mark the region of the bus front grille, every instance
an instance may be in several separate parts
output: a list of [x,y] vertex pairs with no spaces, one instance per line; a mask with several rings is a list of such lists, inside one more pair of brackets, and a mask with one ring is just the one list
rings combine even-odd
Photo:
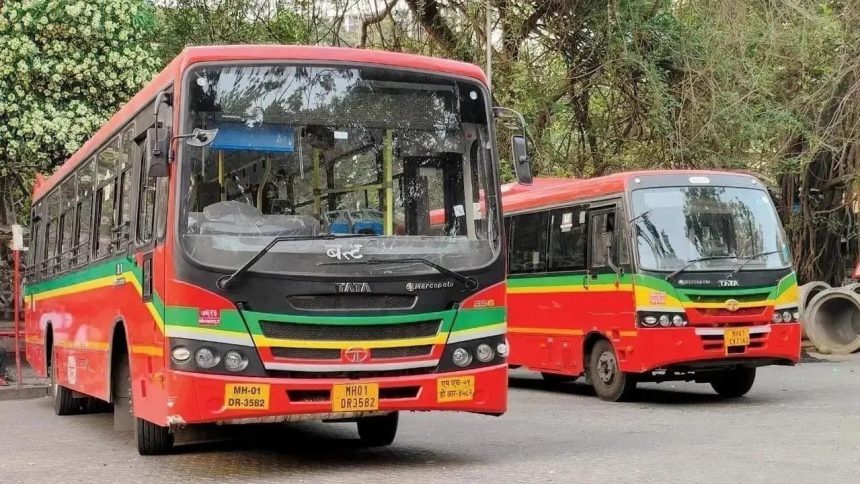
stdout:
[[[337,349],[319,348],[302,348],[280,347],[272,347],[271,350],[273,357],[298,360],[341,360],[341,350]],[[432,353],[433,345],[419,345],[413,346],[371,349],[370,360],[385,359],[406,358],[427,356]]]
[[314,324],[268,321],[262,320],[260,324],[263,335],[269,338],[293,340],[326,341],[368,341],[431,337],[437,335],[442,321],[436,320],[387,324],[355,325],[340,325]]
[[341,351],[337,349],[306,348],[271,347],[272,356],[279,358],[317,360],[339,360],[341,357]]
[[294,309],[306,311],[332,311],[355,310],[408,310],[413,308],[417,301],[417,296],[412,295],[359,294],[348,293],[342,294],[299,295],[287,298]]

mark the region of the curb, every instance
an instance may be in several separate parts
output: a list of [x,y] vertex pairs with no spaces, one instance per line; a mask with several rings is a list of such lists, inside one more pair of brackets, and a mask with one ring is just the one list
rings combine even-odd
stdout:
[[0,387],[0,401],[32,399],[47,397],[50,393],[50,384],[34,384],[23,385],[19,388],[12,382],[10,386],[4,387]]

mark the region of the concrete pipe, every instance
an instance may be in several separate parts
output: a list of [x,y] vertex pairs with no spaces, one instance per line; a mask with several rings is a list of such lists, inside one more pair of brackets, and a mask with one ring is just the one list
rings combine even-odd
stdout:
[[799,292],[799,311],[801,315],[801,331],[803,340],[808,338],[806,329],[808,317],[804,309],[808,306],[812,299],[822,291],[832,287],[827,283],[822,281],[814,281],[803,285],[798,288]]
[[852,291],[852,292],[860,294],[860,283],[854,282],[856,283],[851,283],[839,288],[847,291]]
[[829,289],[822,291],[812,299],[806,309],[807,321],[807,334],[811,342],[820,352],[844,355],[857,351],[860,347],[860,295],[852,291],[848,291],[841,289]]

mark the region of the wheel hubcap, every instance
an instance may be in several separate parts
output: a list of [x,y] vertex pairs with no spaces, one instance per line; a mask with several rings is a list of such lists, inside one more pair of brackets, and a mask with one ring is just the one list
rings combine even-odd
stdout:
[[600,356],[597,363],[597,372],[598,376],[603,383],[608,384],[612,382],[615,376],[617,367],[615,355],[610,352],[603,352]]

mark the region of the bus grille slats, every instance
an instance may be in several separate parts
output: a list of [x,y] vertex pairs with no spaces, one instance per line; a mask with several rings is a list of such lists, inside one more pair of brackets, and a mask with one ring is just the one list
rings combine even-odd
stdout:
[[298,340],[321,341],[365,341],[431,337],[437,334],[442,322],[438,320],[386,324],[358,325],[335,325],[313,324],[267,321],[259,321],[263,333],[267,338]]
[[751,302],[762,302],[767,300],[770,294],[770,290],[761,292],[743,295],[720,294],[716,295],[688,294],[686,295],[693,303],[725,303],[727,300],[732,299],[742,303]]
[[339,360],[341,356],[341,351],[337,349],[303,348],[271,347],[272,356],[279,358],[318,360]]
[[323,294],[321,295],[310,295],[292,296],[288,298],[289,302],[295,309],[308,311],[368,310],[405,310],[412,309],[417,301],[416,295],[352,294]]
[[420,345],[418,346],[397,347],[387,348],[377,348],[371,350],[371,359],[380,359],[403,358],[425,356],[431,354],[433,346],[431,345]]

